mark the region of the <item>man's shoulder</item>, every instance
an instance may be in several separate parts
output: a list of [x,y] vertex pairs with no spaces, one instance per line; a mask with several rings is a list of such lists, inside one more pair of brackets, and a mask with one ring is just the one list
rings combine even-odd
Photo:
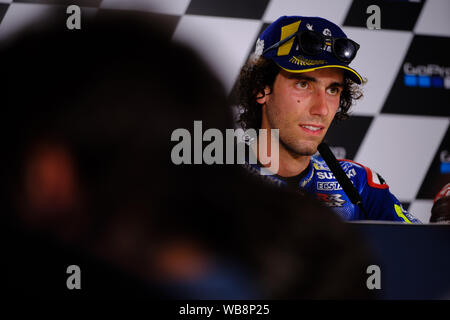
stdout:
[[[362,173],[367,171],[365,169],[366,167],[358,163],[351,160],[345,159],[337,159],[340,164],[343,170],[347,173],[352,169],[354,169],[354,171],[359,171]],[[317,154],[311,157],[311,163],[315,170],[331,171],[331,170],[323,159],[320,155]]]
[[[381,176],[381,175],[371,169],[367,166],[349,159],[337,159],[346,175],[352,180],[362,180],[367,181],[368,186],[380,189],[385,189],[389,188],[385,180]],[[319,171],[323,170],[332,172],[331,171],[324,160],[320,155],[316,155],[311,157],[311,161],[314,168]]]

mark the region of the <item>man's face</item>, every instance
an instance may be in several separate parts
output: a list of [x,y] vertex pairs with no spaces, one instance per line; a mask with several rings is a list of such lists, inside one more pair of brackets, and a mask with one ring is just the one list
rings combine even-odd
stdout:
[[272,93],[256,100],[262,105],[262,129],[279,129],[280,147],[298,155],[313,155],[317,150],[317,146],[323,139],[339,107],[340,97],[343,87],[343,70],[336,68],[325,68],[303,73],[292,73],[281,70],[274,82]]

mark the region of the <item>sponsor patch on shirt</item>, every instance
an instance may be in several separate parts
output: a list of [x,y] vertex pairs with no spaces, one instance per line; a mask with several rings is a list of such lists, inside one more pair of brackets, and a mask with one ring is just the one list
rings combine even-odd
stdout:
[[373,171],[369,168],[356,162],[349,160],[345,160],[351,163],[355,164],[365,169],[366,172],[368,185],[374,188],[382,189],[386,189],[389,188],[384,179],[377,172]]
[[[322,180],[334,180],[336,179],[332,172],[326,172],[318,171],[317,174],[318,178]],[[350,178],[356,176],[356,172],[354,168],[351,169],[347,171],[345,171],[346,175]]]
[[317,186],[316,184],[317,190],[326,191],[342,190],[342,188],[338,182],[317,182]]
[[346,201],[342,199],[342,195],[340,194],[328,194],[316,193],[317,198],[321,201],[327,206],[334,207],[342,207],[346,202]]

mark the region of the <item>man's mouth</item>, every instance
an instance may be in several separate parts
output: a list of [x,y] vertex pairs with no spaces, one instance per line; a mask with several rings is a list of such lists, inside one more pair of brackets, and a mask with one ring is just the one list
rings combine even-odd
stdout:
[[309,134],[315,135],[319,135],[322,134],[324,127],[322,126],[307,124],[303,125],[299,125],[302,129],[305,132]]

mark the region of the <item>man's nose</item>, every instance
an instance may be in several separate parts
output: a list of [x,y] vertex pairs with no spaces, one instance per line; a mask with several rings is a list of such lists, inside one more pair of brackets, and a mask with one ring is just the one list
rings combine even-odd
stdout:
[[312,98],[312,104],[310,110],[311,115],[325,116],[329,113],[328,106],[326,99],[326,94],[323,90],[319,90],[314,93],[314,94]]

